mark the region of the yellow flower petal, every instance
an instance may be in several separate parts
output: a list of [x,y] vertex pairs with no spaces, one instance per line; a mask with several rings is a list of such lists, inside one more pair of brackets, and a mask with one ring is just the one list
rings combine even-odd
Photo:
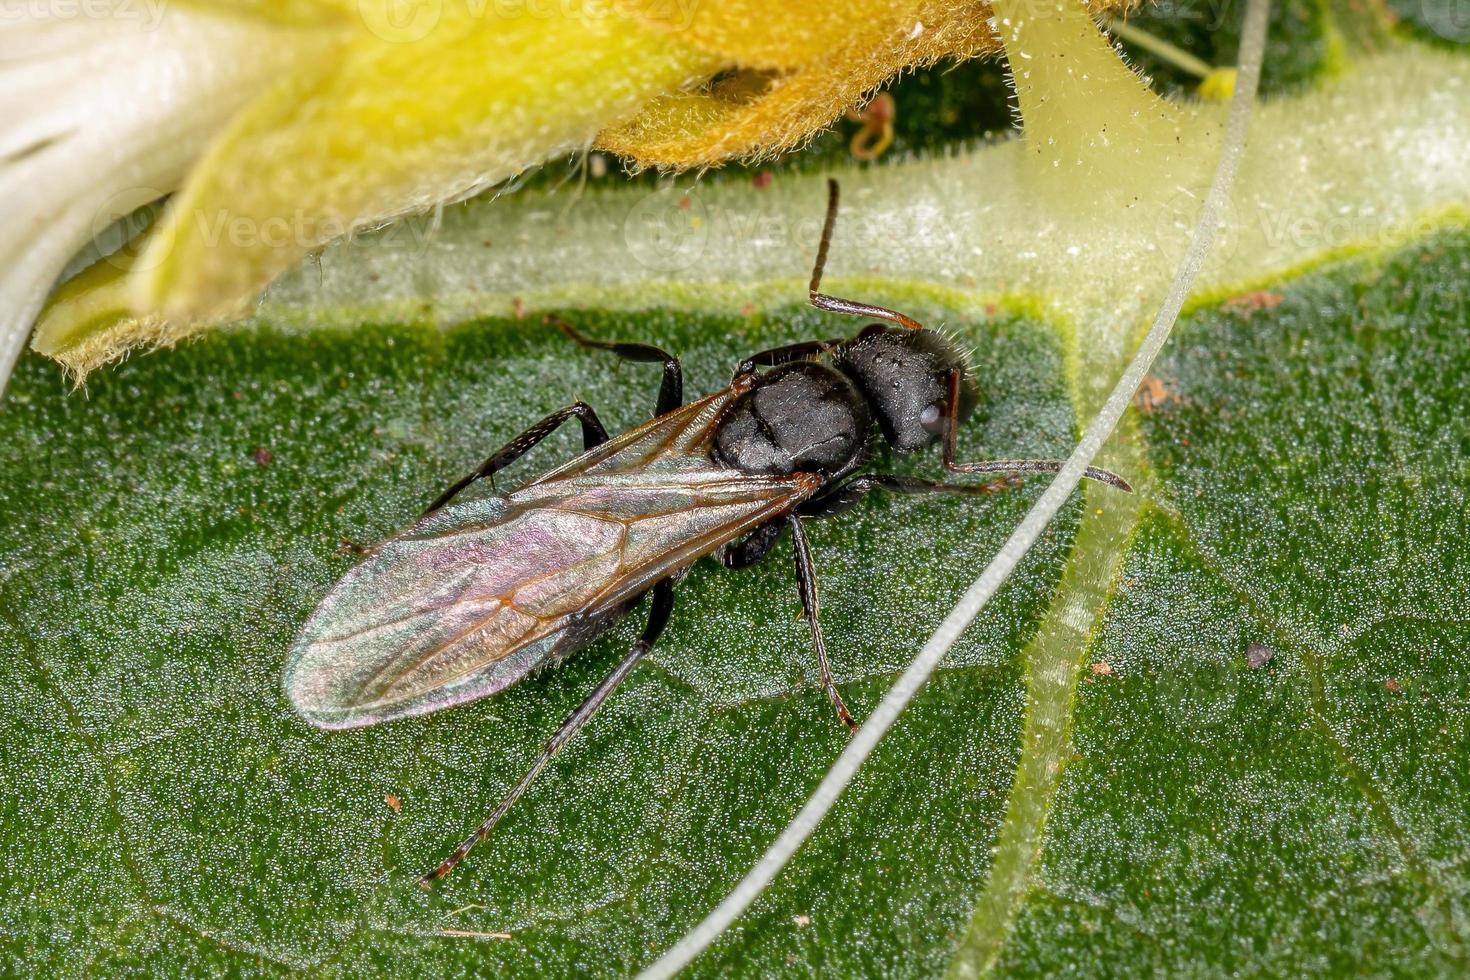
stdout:
[[[179,0],[182,6],[196,9],[202,12],[257,19],[280,24],[302,26],[319,26],[334,23],[346,24],[358,16],[358,3],[353,0]],[[361,0],[364,5],[370,2],[380,4],[394,0]]]
[[971,3],[939,2],[918,3],[913,0],[850,0],[846,3],[815,0],[773,4],[765,0],[723,0],[719,3],[649,3],[645,0],[619,0],[618,10],[677,36],[682,41],[718,55],[731,63],[758,69],[790,69],[840,53],[860,56],[878,39],[897,34],[898,38],[933,26],[956,13],[975,13],[979,6]]
[[419,38],[386,40],[363,28],[339,52],[323,54],[321,68],[289,78],[244,111],[214,145],[173,202],[144,255],[132,292],[135,309],[195,322],[239,314],[269,282],[304,256],[339,236],[474,193],[553,156],[585,145],[602,126],[630,114],[652,97],[717,70],[711,56],[619,16],[499,15],[472,0],[426,0],[436,13]]
[[[734,23],[725,24],[720,16],[696,19],[693,27],[674,35],[716,49],[724,38],[726,54],[741,53],[755,61],[779,61],[804,53],[814,56],[792,72],[764,77],[766,86],[720,85],[707,92],[665,95],[628,123],[604,131],[598,138],[599,146],[630,158],[638,165],[679,169],[714,165],[734,157],[774,155],[797,147],[862,100],[863,96],[903,69],[929,64],[945,56],[967,57],[999,47],[986,22],[989,8],[979,3],[946,3],[861,3],[841,10],[845,16],[835,42],[788,25],[789,13],[765,18],[747,11],[744,38],[736,38]],[[829,10],[815,19],[824,25],[833,17]]]
[[237,111],[264,92],[291,65],[321,48],[321,30],[295,29],[152,2],[99,0],[86,5],[85,17],[58,4],[21,5],[13,22],[0,18],[0,252],[0,392],[45,300],[70,260],[114,220],[176,189],[208,142],[224,129]]
[[[1033,10],[1026,30],[1006,16],[1012,0],[998,0],[995,11],[977,0],[858,0],[842,8],[808,3],[766,9],[747,0],[721,5],[659,5],[682,19],[621,16],[595,5],[560,12],[528,7],[504,15],[480,0],[185,0],[185,4],[273,23],[321,23],[310,64],[298,64],[236,117],[195,169],[129,273],[97,270],[57,297],[35,342],[81,372],[138,344],[157,344],[243,312],[269,281],[336,237],[463,197],[598,136],[601,144],[645,165],[688,167],[795,148],[903,68],[994,50],[1004,34],[1038,162],[1116,161],[1125,155],[1090,152],[1128,135],[1097,124],[1143,127],[1137,135],[1156,137],[1175,123],[1173,111],[1149,95],[1100,38],[1080,1]],[[1083,183],[1094,188],[1129,175],[1093,170]],[[736,70],[705,90],[680,91],[729,67]],[[1153,181],[1160,168],[1143,165],[1132,178]]]
[[91,370],[116,357],[131,347],[147,344],[156,346],[170,343],[186,332],[157,315],[134,316],[129,301],[127,275],[134,258],[119,254],[97,262],[56,290],[38,320],[32,346],[36,350],[59,361],[79,383]]
[[[629,158],[637,165],[674,169],[714,166],[729,159],[776,155],[800,146],[902,70],[931,64],[945,57],[966,58],[999,50],[1002,44],[991,26],[992,5],[974,0],[862,0],[846,5],[807,3],[768,6],[752,0],[732,0],[728,3],[700,6],[683,24],[674,23],[678,7],[659,6],[662,17],[653,19],[673,36],[726,57],[746,69],[760,69],[761,85],[752,85],[750,73],[703,92],[665,95],[628,123],[602,132],[598,145]],[[1058,17],[1089,30],[1091,36],[1080,40],[1084,49],[1104,48],[1083,4],[1070,2],[1060,13],[1047,6],[1035,19]],[[1091,11],[1125,8],[1131,0],[1097,0]],[[1105,51],[1114,71],[1119,68],[1115,54]],[[1143,85],[1130,77],[1134,90]]]

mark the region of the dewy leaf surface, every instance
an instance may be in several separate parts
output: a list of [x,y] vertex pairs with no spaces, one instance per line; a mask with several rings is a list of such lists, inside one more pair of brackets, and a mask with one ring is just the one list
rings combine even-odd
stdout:
[[[1077,695],[1075,753],[1064,775],[1033,888],[998,965],[1000,974],[1040,975],[1063,970],[1085,949],[1090,963],[1105,970],[1271,974],[1462,975],[1470,962],[1470,702],[1466,695],[1470,586],[1465,552],[1470,435],[1464,393],[1470,236],[1437,236],[1381,264],[1366,262],[1311,275],[1286,287],[1195,311],[1177,330],[1174,348],[1155,369],[1164,396],[1141,425],[1158,478],[1089,658],[1093,665]],[[1246,660],[1252,644],[1274,654],[1260,667]]]
[[[701,567],[688,581],[661,649],[444,891],[425,897],[410,885],[484,811],[636,633],[638,617],[575,659],[487,702],[404,724],[333,736],[310,731],[285,708],[278,680],[290,638],[346,561],[333,554],[339,535],[366,541],[391,530],[503,440],[551,409],[583,396],[620,427],[647,415],[657,372],[576,351],[537,325],[541,308],[560,308],[593,334],[651,340],[688,355],[691,392],[719,386],[735,358],[763,345],[832,332],[833,322],[794,307],[819,221],[819,181],[782,178],[762,193],[735,181],[576,202],[523,195],[333,249],[273,292],[254,326],[99,375],[79,397],[32,357],[0,410],[0,831],[6,847],[0,961],[7,972],[230,972],[624,974],[650,961],[719,898],[783,825],[844,743],[810,665],[784,544],[768,565],[739,575]],[[1463,638],[1464,409],[1465,239],[1449,235],[1394,259],[1289,276],[1334,254],[1381,254],[1463,207],[1470,111],[1463,60],[1400,50],[1367,62],[1339,83],[1262,106],[1247,205],[1230,223],[1208,280],[1217,297],[1184,325],[1160,374],[1164,398],[1103,461],[1144,476],[1140,525],[1096,495],[1068,514],[901,722],[820,832],[745,919],[697,966],[698,972],[942,973],[972,924],[1014,783],[1037,629],[1059,619],[1092,636],[1059,801],[1040,800],[1046,835],[1016,920],[993,929],[999,972],[1030,976],[1076,969],[1465,972],[1466,913]],[[988,401],[961,449],[966,456],[1062,453],[1134,329],[1167,247],[1198,201],[1184,188],[1162,209],[1062,230],[1034,207],[1015,143],[958,157],[851,174],[833,262],[833,287],[945,322],[976,346]],[[1032,500],[1033,487],[979,502],[875,500],[813,534],[823,573],[824,620],[844,693],[861,715]],[[1117,558],[1123,577],[1082,597],[1077,570]],[[570,431],[548,442],[515,477],[575,450]],[[1243,665],[1250,641],[1276,651],[1261,671]]]
[[[199,968],[388,967],[614,973],[631,971],[713,901],[787,817],[845,738],[813,675],[785,544],[766,565],[741,575],[701,566],[683,587],[668,638],[579,743],[568,749],[489,845],[432,896],[412,884],[521,771],[541,741],[632,640],[634,621],[573,660],[489,701],[427,718],[354,733],[317,733],[292,716],[278,688],[293,632],[347,562],[333,555],[340,535],[371,541],[403,522],[446,484],[532,420],[580,395],[614,425],[633,424],[650,410],[657,373],[573,349],[558,332],[515,322],[479,322],[445,334],[424,325],[285,337],[268,330],[222,335],[161,358],[137,359],[75,399],[37,358],[27,361],[3,415],[0,509],[6,516],[0,622],[6,649],[0,765],[7,786],[5,890],[25,900],[6,904],[6,960],[17,967]],[[847,972],[942,963],[987,868],[989,840],[1011,781],[1022,693],[1018,651],[1034,627],[1062,564],[1074,511],[920,701],[794,879],[768,897],[771,920],[738,958],[777,969],[791,955]],[[814,528],[833,661],[854,709],[863,711],[1028,504],[1036,486],[978,500],[877,500],[846,520]],[[1043,324],[1012,315],[946,311],[917,306],[971,338],[992,389],[961,450],[969,457],[1058,454],[1073,436],[1058,338]],[[814,312],[789,310],[773,317],[578,316],[589,333],[650,340],[686,354],[693,391],[721,385],[739,354],[832,327]],[[526,473],[575,449],[570,431],[537,452]],[[73,432],[64,455],[43,450],[54,431]],[[468,937],[452,932],[512,932],[511,941]]]

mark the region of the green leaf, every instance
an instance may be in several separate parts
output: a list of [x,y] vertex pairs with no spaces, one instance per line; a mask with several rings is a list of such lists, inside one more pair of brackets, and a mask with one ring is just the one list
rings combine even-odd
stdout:
[[[1102,972],[1456,975],[1470,963],[1470,704],[1465,695],[1470,586],[1465,551],[1470,426],[1463,415],[1470,237],[1458,233],[1433,239],[1383,264],[1367,263],[1308,276],[1281,292],[1198,311],[1182,323],[1156,372],[1168,395],[1142,423],[1157,479],[1088,659],[1100,669],[1086,672],[1077,698],[1075,738],[1033,882],[996,965],[1002,974],[1041,975],[1064,969],[1083,950]],[[1246,654],[1254,643],[1274,655],[1252,667]]]
[[[578,394],[622,425],[646,414],[653,381],[520,322],[482,321],[446,333],[416,325],[285,336],[266,328],[217,336],[167,357],[134,360],[82,399],[65,397],[43,363],[27,360],[1,421],[6,527],[3,594],[5,836],[9,955],[32,970],[89,960],[104,969],[394,968],[630,971],[668,943],[739,874],[798,804],[845,738],[812,679],[784,545],[770,563],[742,574],[702,565],[683,587],[673,626],[654,658],[465,867],[429,897],[411,883],[516,775],[544,736],[632,640],[633,622],[566,664],[474,706],[364,732],[321,734],[292,717],[279,691],[279,669],[296,627],[342,568],[336,538],[380,536],[522,425]],[[1078,699],[1076,743],[1018,919],[997,947],[1002,972],[1051,973],[1085,953],[1101,965],[1309,972],[1408,963],[1444,973],[1464,966],[1467,806],[1463,540],[1467,430],[1459,408],[1470,237],[1446,236],[1382,266],[1366,263],[1320,272],[1256,300],[1196,311],[1157,373],[1169,394],[1141,424],[1156,476],[1088,662]],[[1075,511],[961,646],[808,849],[703,968],[928,973],[942,969],[986,884],[1017,761],[1026,668],[1018,653],[1035,634],[1077,522]],[[1033,487],[976,502],[880,500],[816,531],[828,631],[843,687],[860,713],[1026,507]],[[940,309],[899,293],[889,296],[974,338],[988,394],[964,454],[1060,453],[1072,437],[1061,346],[1045,322]],[[817,315],[795,307],[755,316],[578,315],[597,335],[645,338],[686,353],[693,386],[713,388],[739,353],[823,328]],[[1263,669],[1244,663],[1250,642],[1276,651]],[[43,451],[54,431],[74,432],[65,455]],[[575,450],[563,432],[537,458]]]
[[[124,365],[70,396],[48,365],[26,359],[0,412],[0,842],[0,961],[9,973],[628,973],[653,959],[722,896],[801,803],[846,739],[818,689],[784,543],[766,565],[738,574],[703,565],[688,578],[660,649],[464,867],[430,896],[411,886],[481,816],[638,632],[639,614],[565,664],[480,704],[362,732],[317,733],[289,712],[279,678],[295,630],[347,564],[335,545],[391,533],[437,492],[543,413],[582,396],[619,428],[647,416],[657,370],[613,364],[540,327],[539,312],[555,308],[594,335],[654,341],[686,356],[691,392],[718,388],[735,359],[761,346],[832,332],[833,322],[796,305],[815,230],[813,182],[782,179],[764,192],[728,181],[691,196],[591,194],[565,219],[542,197],[447,212],[442,229],[408,225],[328,254],[275,290],[252,327]],[[1232,216],[1201,301],[1158,370],[1166,399],[1124,429],[1102,462],[1145,479],[1136,498],[1089,488],[957,647],[796,862],[697,967],[700,973],[934,974],[988,966],[996,972],[1465,972],[1467,913],[1463,538],[1466,435],[1459,395],[1470,237],[1447,233],[1385,262],[1381,254],[1464,206],[1463,146],[1463,61],[1408,49],[1377,60],[1339,84],[1261,110],[1244,214]],[[975,345],[986,399],[962,455],[1061,455],[1126,347],[1185,205],[1059,231],[1033,202],[1015,144],[946,161],[849,174],[833,272],[866,271],[831,287],[944,323]],[[875,499],[815,532],[829,644],[844,693],[861,718],[1036,496],[1031,485],[980,501]],[[576,451],[569,431],[549,440],[509,480]],[[1262,669],[1245,665],[1251,642],[1276,653]],[[937,476],[934,455],[894,463]]]
[[[295,719],[278,688],[284,655],[303,618],[348,563],[334,554],[340,535],[368,541],[394,530],[444,486],[526,425],[575,396],[591,401],[609,424],[632,425],[650,410],[657,373],[572,348],[556,330],[488,320],[443,333],[429,326],[381,327],[292,338],[266,329],[217,337],[165,357],[134,360],[80,399],[67,397],[42,362],[27,360],[0,420],[0,508],[9,518],[3,559],[4,733],[6,888],[32,899],[6,908],[19,962],[93,957],[115,969],[176,954],[189,968],[390,964],[410,955],[440,966],[486,962],[558,973],[595,967],[631,970],[714,900],[795,807],[846,737],[813,678],[785,543],[767,564],[741,574],[701,565],[681,589],[673,624],[655,656],[538,785],[488,846],[431,897],[412,886],[523,769],[540,742],[632,641],[634,621],[564,665],[472,707],[368,731],[326,734]],[[754,947],[759,960],[777,963],[792,950],[830,959],[829,940],[865,936],[836,959],[857,970],[920,954],[939,967],[988,865],[988,841],[1008,789],[1023,693],[1017,655],[1054,585],[1071,531],[1061,526],[956,655],[952,671],[927,692],[801,875],[772,898],[779,929]],[[978,500],[882,500],[813,532],[834,664],[856,711],[865,709],[1040,489],[1034,486]],[[967,457],[1060,454],[1074,430],[1056,336],[1020,315],[973,316],[917,305],[974,340],[989,394],[961,448]],[[660,314],[576,317],[595,335],[645,339],[684,353],[693,389],[717,388],[742,353],[831,328],[812,310],[795,309],[727,319]],[[567,431],[536,452],[524,473],[575,451]],[[435,935],[445,930],[513,933],[510,941]],[[55,431],[72,432],[64,455],[41,449]],[[936,458],[904,462],[937,476]]]

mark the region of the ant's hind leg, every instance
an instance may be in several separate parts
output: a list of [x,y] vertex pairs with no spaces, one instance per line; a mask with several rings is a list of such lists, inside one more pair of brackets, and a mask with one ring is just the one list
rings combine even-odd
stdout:
[[453,870],[467,855],[471,849],[488,835],[551,760],[555,753],[584,726],[653,646],[667,624],[673,607],[673,582],[666,577],[652,587],[652,603],[645,628],[639,639],[609,675],[605,677],[581,705],[564,720],[537,756],[527,772],[511,789],[486,820],[442,863],[419,879],[420,886],[427,888]]
[[545,321],[555,326],[580,346],[609,351],[621,358],[630,361],[663,364],[663,376],[654,415],[657,418],[681,406],[683,401],[682,367],[678,358],[655,346],[643,344],[600,341],[583,335],[563,319],[552,314],[548,314]]
[[798,582],[804,611],[809,627],[818,663],[823,687],[837,712],[839,720],[853,733],[858,729],[858,725],[843,700],[835,685],[828,660],[824,637],[819,622],[819,603],[813,558],[800,517],[792,516],[789,522],[792,529]]

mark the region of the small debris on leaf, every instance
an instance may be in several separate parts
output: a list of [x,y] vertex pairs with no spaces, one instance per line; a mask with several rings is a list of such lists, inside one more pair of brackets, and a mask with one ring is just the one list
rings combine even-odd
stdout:
[[1247,647],[1245,654],[1247,665],[1253,669],[1259,669],[1263,667],[1273,659],[1275,655],[1274,649],[1267,645],[1259,642],[1251,642]]
[[1256,311],[1264,310],[1268,311],[1276,308],[1283,300],[1283,294],[1266,291],[1252,291],[1229,298],[1223,302],[1222,309],[1249,320]]
[[436,935],[447,937],[459,938],[509,940],[513,938],[512,934],[507,932],[487,932],[444,928],[436,931]]
[[1140,411],[1146,414],[1151,414],[1160,406],[1174,397],[1163,381],[1153,374],[1145,374],[1134,397],[1134,403]]
[[793,916],[793,921],[796,926],[804,928],[812,923],[809,915],[803,913]]

